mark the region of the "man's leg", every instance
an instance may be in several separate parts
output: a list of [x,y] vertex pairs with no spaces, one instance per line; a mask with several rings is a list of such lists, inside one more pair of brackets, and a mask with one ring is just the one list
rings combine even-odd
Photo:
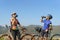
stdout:
[[11,31],[11,32],[13,39],[14,40],[16,40],[16,35],[14,30]]
[[39,40],[43,40],[44,38],[44,31],[42,31],[41,34],[41,39]]
[[45,32],[45,38],[44,36],[45,40],[49,40],[48,37],[48,32]]
[[21,40],[20,36],[21,37],[20,31],[19,33],[19,30],[17,30],[17,34],[18,40]]

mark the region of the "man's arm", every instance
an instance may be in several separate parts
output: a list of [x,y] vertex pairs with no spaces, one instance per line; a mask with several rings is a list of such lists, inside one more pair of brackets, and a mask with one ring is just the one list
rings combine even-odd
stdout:
[[18,20],[18,25],[21,26],[21,25]]
[[23,28],[19,22],[18,20],[18,22],[19,26],[22,31],[25,32],[26,30],[26,28]]
[[52,24],[50,24],[49,29],[49,30],[53,30]]
[[10,20],[10,28],[12,28],[12,17]]
[[40,22],[43,22],[43,17],[41,17]]
[[10,19],[10,27],[9,28],[11,29],[9,29],[11,33],[12,27],[12,19]]
[[19,27],[22,29],[23,28],[19,22],[17,19]]

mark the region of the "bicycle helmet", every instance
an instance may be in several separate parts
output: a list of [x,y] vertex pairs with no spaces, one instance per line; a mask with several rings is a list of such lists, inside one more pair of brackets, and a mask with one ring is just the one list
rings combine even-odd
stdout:
[[51,19],[53,18],[51,14],[46,15],[49,16],[50,20]]
[[15,15],[16,15],[17,18],[18,16],[15,11],[14,13],[13,11],[12,16]]

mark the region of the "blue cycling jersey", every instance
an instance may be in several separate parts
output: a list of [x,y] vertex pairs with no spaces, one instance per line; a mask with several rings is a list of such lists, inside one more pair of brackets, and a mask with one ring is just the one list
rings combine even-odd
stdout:
[[48,29],[50,24],[51,24],[51,21],[49,20],[45,20],[47,19],[43,20],[44,26],[41,28],[44,30]]

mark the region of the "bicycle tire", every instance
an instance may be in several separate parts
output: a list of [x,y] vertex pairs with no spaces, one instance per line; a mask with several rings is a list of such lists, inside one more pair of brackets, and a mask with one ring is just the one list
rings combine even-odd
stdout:
[[50,40],[54,40],[54,36],[55,37],[58,39],[55,40],[59,40],[57,37],[59,37],[60,39],[60,34],[54,34],[51,38]]
[[[32,36],[31,34],[26,34],[21,37],[21,40],[31,40]],[[27,38],[25,39],[26,36]],[[31,38],[30,37],[31,37]],[[29,39],[30,38],[30,39]]]
[[[32,40],[41,40],[39,38],[41,37],[38,35],[34,35],[32,38]],[[35,37],[36,37],[36,38],[35,39]]]
[[[8,38],[7,40],[12,40],[12,37],[11,36],[7,34],[4,34],[0,36],[0,39],[5,37],[9,37]],[[5,39],[4,38],[4,40],[5,40]]]

